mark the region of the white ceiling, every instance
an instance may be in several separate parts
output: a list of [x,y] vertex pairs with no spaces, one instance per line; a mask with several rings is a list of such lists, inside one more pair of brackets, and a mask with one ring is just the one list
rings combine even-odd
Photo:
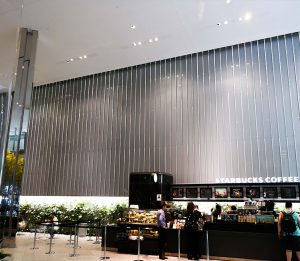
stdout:
[[[223,0],[58,0],[0,0],[0,88],[8,86],[12,78],[16,61],[16,42],[19,26],[39,30],[38,48],[35,68],[35,85],[52,82],[110,70],[149,62],[234,44],[292,32],[300,31],[300,0],[231,0],[230,5]],[[239,21],[239,17],[243,17],[249,11],[253,17],[248,21]],[[148,39],[158,37],[160,41],[149,44]],[[79,55],[87,55],[88,59],[78,60]],[[227,20],[228,25],[217,26],[218,22],[222,23]],[[135,47],[132,43],[139,41],[143,44]],[[74,62],[65,62],[71,58],[75,58]],[[134,31],[130,28],[133,24],[137,26]]]

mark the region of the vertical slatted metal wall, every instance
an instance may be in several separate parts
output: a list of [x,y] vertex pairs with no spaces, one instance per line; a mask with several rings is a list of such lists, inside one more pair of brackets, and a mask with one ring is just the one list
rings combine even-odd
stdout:
[[119,196],[128,195],[128,176],[131,171],[159,171],[173,173],[176,183],[214,183],[216,177],[255,177],[278,176],[299,176],[300,130],[300,107],[299,84],[300,56],[299,33],[286,35],[160,61],[36,87],[33,94],[23,188],[23,195],[86,195]]

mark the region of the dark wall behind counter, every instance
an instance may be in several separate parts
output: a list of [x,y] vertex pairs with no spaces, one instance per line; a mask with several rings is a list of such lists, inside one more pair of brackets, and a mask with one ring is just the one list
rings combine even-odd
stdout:
[[40,86],[34,88],[30,118],[24,178],[22,195],[66,195],[123,196],[128,195],[129,172],[160,171],[174,174],[174,183],[214,183],[216,178],[237,177],[299,176],[300,138],[299,106],[300,56],[299,33],[286,35],[184,56]]

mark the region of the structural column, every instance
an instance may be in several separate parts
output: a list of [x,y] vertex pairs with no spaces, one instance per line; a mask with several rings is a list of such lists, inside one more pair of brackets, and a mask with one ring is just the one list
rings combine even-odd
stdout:
[[[33,83],[34,66],[38,35],[37,31],[26,28],[21,28],[19,36],[19,47],[18,62],[16,74],[16,79],[13,90],[9,108],[10,114],[7,129],[5,136],[5,142],[3,142],[4,150],[4,163],[1,171],[2,175],[1,180],[1,189],[2,201],[1,216],[4,228],[5,229],[3,234],[11,237],[16,227],[16,220],[18,213],[19,198],[21,186],[21,181],[20,177],[22,174],[24,164],[20,164],[20,160],[24,155],[26,148],[26,136],[28,129],[28,122],[32,89]],[[8,152],[10,153],[9,164],[8,163]],[[21,150],[20,142],[24,143]]]

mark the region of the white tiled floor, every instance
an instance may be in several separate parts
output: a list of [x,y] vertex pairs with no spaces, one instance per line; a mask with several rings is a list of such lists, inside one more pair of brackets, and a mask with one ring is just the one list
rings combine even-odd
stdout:
[[[95,243],[95,238],[92,238],[94,241],[87,241],[88,238],[86,237],[79,238],[79,245],[81,247],[75,250],[78,255],[79,256],[71,257],[69,255],[73,253],[73,249],[71,245],[67,245],[69,236],[63,235],[56,235],[54,241],[53,239],[54,244],[51,250],[55,252],[54,254],[44,254],[49,251],[49,244],[48,234],[39,234],[36,243],[36,245],[39,249],[32,250],[33,244],[33,233],[18,233],[16,237],[16,248],[4,248],[1,250],[5,253],[10,253],[12,256],[7,260],[14,261],[46,261],[51,260],[60,261],[85,260],[83,261],[94,260],[99,260],[103,253],[100,248],[100,245]],[[107,255],[111,261],[131,261],[139,259],[137,255],[125,254],[115,253],[117,252],[106,251]],[[158,260],[158,256],[146,255],[141,254],[140,259],[147,261],[151,261]],[[179,257],[169,256],[167,261],[178,260]],[[183,257],[179,260],[187,260],[187,258]]]

